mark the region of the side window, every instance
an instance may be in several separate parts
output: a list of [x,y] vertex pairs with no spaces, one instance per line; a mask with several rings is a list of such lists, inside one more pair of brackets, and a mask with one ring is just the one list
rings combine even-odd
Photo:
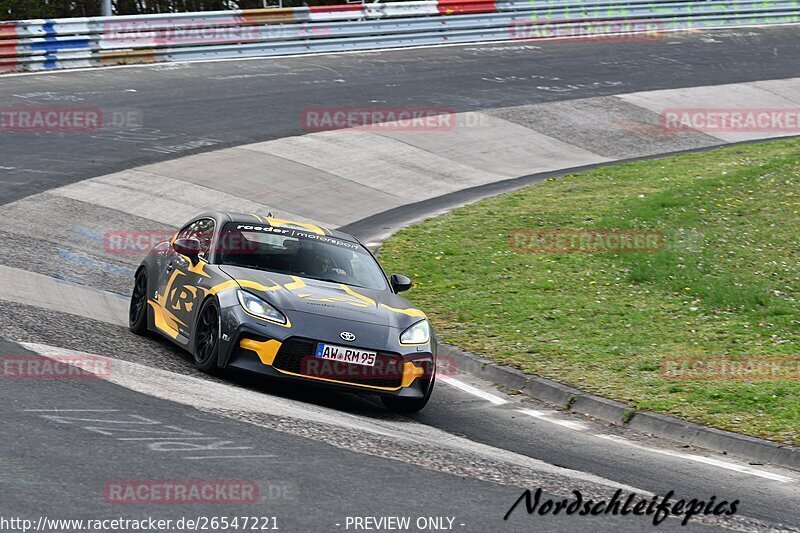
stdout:
[[177,238],[190,238],[192,235],[193,229],[197,223],[198,222],[194,222],[181,229],[178,234]]
[[194,238],[201,242],[201,250],[199,254],[200,258],[207,260],[211,246],[215,223],[214,219],[200,219],[188,225],[179,232],[178,238]]
[[207,260],[209,256],[215,225],[215,221],[212,219],[201,219],[196,222],[195,237],[201,242],[201,250],[199,257]]

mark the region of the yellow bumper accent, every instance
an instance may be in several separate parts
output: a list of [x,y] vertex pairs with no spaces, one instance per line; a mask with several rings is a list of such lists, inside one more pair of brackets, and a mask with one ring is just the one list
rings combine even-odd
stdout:
[[245,338],[240,341],[240,346],[241,348],[253,351],[257,354],[261,362],[266,365],[271,366],[282,344],[280,341],[274,340],[270,340],[261,342]]
[[413,362],[404,362],[403,377],[401,383],[401,387],[407,387],[411,385],[416,378],[422,377],[424,373],[424,369],[416,366]]
[[[384,391],[397,391],[410,385],[417,376],[414,376],[409,379],[404,371],[403,380],[400,387],[382,387],[362,384],[326,378],[311,376],[304,374],[296,373],[275,368],[280,373],[312,380],[334,383],[359,388]],[[407,365],[413,365],[413,363],[404,363]],[[422,369],[418,369],[421,371],[419,375],[422,374]]]
[[421,377],[424,373],[424,369],[416,367],[412,362],[405,362],[402,381],[400,387],[381,387],[325,378],[306,375],[283,370],[278,368],[274,369],[284,374],[320,381],[373,390],[388,391],[397,391],[403,388],[410,386],[417,377]]

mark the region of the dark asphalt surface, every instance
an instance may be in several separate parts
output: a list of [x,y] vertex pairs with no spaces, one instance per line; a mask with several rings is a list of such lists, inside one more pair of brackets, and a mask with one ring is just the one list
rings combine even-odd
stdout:
[[[40,516],[52,519],[170,519],[229,516],[268,517],[283,531],[346,531],[346,517],[368,516],[452,517],[455,531],[521,531],[536,530],[583,531],[600,527],[604,530],[639,531],[648,526],[648,518],[604,515],[598,517],[528,516],[521,506],[506,522],[502,518],[522,492],[520,488],[453,475],[351,451],[154,398],[96,379],[56,380],[6,380],[2,392],[4,408],[4,446],[0,456],[1,517],[31,519],[35,523]],[[109,485],[136,482],[177,482],[185,480],[252,482],[258,486],[258,498],[247,503],[166,504],[121,503],[113,501]],[[344,408],[369,410],[369,405],[348,395],[337,395]],[[660,530],[709,530],[698,524],[681,527],[676,520],[667,520]],[[4,342],[0,346],[7,357],[33,354]],[[438,401],[450,396],[444,390]]]
[[[117,69],[0,78],[0,108],[99,107],[108,120],[115,112],[131,112],[138,126],[122,124],[91,133],[0,133],[0,203],[101,174],[197,152],[304,133],[299,118],[304,107],[436,107],[463,111],[658,89],[800,76],[800,41],[796,27],[673,35],[655,42],[547,42],[469,46],[359,54]],[[519,510],[508,523],[501,517],[523,490],[517,482],[495,483],[455,466],[423,468],[425,452],[409,451],[409,461],[379,457],[321,437],[308,436],[275,418],[265,427],[245,422],[246,417],[223,416],[138,393],[101,380],[2,380],[0,396],[4,408],[0,455],[0,517],[103,518],[120,517],[275,516],[283,531],[341,531],[346,516],[455,516],[456,531],[640,531],[649,527],[645,519],[629,517],[529,517]],[[585,420],[592,431],[583,433],[531,418],[440,384],[428,409],[410,418],[430,428],[660,494],[673,490],[690,498],[740,499],[742,516],[800,526],[797,483],[783,484],[717,467],[615,445],[592,435],[615,430]],[[84,350],[194,376],[187,360],[160,341],[141,341],[120,328],[17,305],[1,305],[0,337]],[[103,486],[111,479],[216,479],[257,481],[263,492],[260,502],[241,506],[175,505],[139,506],[108,504],[103,497]],[[274,457],[194,460],[184,450],[164,451],[93,430],[94,422],[54,419],[35,409],[103,409],[100,426],[124,427],[131,415],[149,417],[160,425],[186,428]],[[384,421],[386,416],[372,401],[348,395],[323,395],[228,375],[223,381],[279,398],[322,405]],[[658,527],[662,530],[701,530],[699,523],[685,529],[672,519]],[[20,346],[0,341],[2,356],[21,354]],[[647,439],[641,444],[680,453],[686,450]],[[527,402],[513,407],[544,408]],[[619,434],[636,441],[637,435]]]
[[0,109],[71,107],[100,109],[108,126],[96,132],[28,133],[0,132],[0,202],[4,203],[66,183],[196,152],[302,134],[301,111],[308,107],[418,107],[465,111],[642,91],[800,76],[800,41],[796,27],[751,30],[747,29],[665,35],[663,39],[645,42],[565,41],[472,45],[452,47],[278,59],[187,64],[0,77]]

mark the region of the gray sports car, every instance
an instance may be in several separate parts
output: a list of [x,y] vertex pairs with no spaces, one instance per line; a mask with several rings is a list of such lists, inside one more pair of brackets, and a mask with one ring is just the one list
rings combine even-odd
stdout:
[[302,381],[353,392],[378,394],[388,409],[401,412],[415,412],[425,407],[435,384],[437,339],[424,313],[396,294],[411,288],[411,280],[397,273],[387,278],[374,256],[355,237],[313,224],[294,222],[261,215],[214,212],[197,216],[169,239],[152,248],[137,270],[130,308],[130,330],[137,334],[160,333],[193,354],[196,367],[207,372],[229,367],[286,379]]

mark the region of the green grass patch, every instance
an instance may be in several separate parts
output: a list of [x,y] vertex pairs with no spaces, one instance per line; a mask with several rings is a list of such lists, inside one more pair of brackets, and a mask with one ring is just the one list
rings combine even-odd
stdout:
[[[408,297],[428,313],[441,340],[533,373],[647,410],[662,412],[704,424],[792,444],[800,444],[800,381],[666,380],[659,369],[664,357],[800,358],[800,141],[793,139],[611,166],[564,177],[468,206],[402,231],[385,243],[379,257],[388,271],[407,273],[416,283]],[[664,235],[664,247],[654,253],[520,253],[511,248],[508,235],[514,230],[651,230]]]

